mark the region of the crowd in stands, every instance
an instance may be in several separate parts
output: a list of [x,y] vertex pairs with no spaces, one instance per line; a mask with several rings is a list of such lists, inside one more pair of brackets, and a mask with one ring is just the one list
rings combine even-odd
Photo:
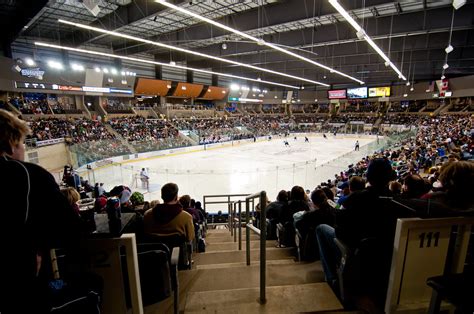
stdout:
[[377,112],[379,108],[379,106],[377,103],[373,102],[362,102],[364,103],[360,103],[359,108],[359,112]]
[[410,102],[408,106],[408,112],[419,112],[426,104],[425,102],[419,101],[413,101],[415,102]]
[[319,104],[318,109],[318,113],[329,113],[329,104]]
[[171,123],[164,119],[152,119],[139,116],[132,117],[112,118],[107,123],[125,139],[130,142],[154,141],[154,140],[177,136],[178,131]]
[[[402,217],[436,217],[474,215],[474,200],[470,195],[474,178],[474,119],[470,114],[415,118],[408,122],[418,125],[417,137],[399,142],[396,146],[375,152],[350,165],[332,179],[321,183],[312,192],[297,184],[289,191],[281,190],[275,202],[267,202],[266,215],[270,222],[267,231],[274,238],[278,232],[280,246],[292,246],[296,234],[304,241],[313,241],[311,245],[305,245],[305,254],[321,260],[326,279],[335,290],[337,285],[336,266],[340,253],[334,242],[335,237],[355,251],[364,239],[373,239],[372,255],[365,260],[373,267],[368,274],[358,274],[364,278],[357,288],[371,294],[378,306],[382,306],[388,282],[396,220]],[[0,269],[4,283],[8,286],[0,303],[0,309],[14,309],[26,314],[45,305],[38,290],[47,288],[36,284],[36,279],[41,273],[41,257],[45,258],[50,248],[74,246],[82,233],[77,194],[70,189],[60,192],[51,175],[37,165],[22,162],[24,158],[23,142],[30,126],[36,139],[67,137],[76,143],[83,142],[100,144],[97,140],[103,137],[113,139],[100,122],[83,119],[49,119],[25,122],[2,110],[0,114],[0,123],[4,128],[0,144],[0,170],[8,177],[23,178],[26,168],[28,181],[27,188],[4,181],[1,187],[6,196],[6,208],[18,208],[14,211],[5,211],[2,227],[2,247],[16,258],[5,259]],[[161,189],[162,203],[155,201],[143,207],[143,224],[136,224],[136,232],[145,237],[149,235],[162,236],[176,233],[183,236],[187,243],[200,238],[198,225],[204,223],[207,214],[187,195],[180,195],[177,184],[167,183]],[[169,137],[182,128],[210,132],[240,127],[253,128],[253,134],[281,131],[282,117],[269,117],[243,116],[235,119],[177,120],[170,122],[137,117],[110,121],[110,125],[125,138],[132,141]],[[76,193],[93,194],[95,201],[95,212],[102,213],[108,209],[108,197],[116,197],[123,211],[135,211],[131,189],[123,185],[116,186],[108,192],[99,182],[96,186],[76,176],[72,169],[65,170],[65,183],[75,189],[81,186]],[[11,228],[15,231],[32,229],[11,238]],[[22,291],[21,297],[32,302],[18,302],[17,291]],[[20,201],[26,194],[30,198],[25,208]],[[289,125],[295,121],[282,119]],[[139,137],[133,137],[131,127]],[[48,199],[48,206],[44,206],[44,199]],[[89,147],[93,152],[99,147]]]
[[366,101],[360,102],[350,102],[352,101],[348,102],[345,108],[340,110],[340,113],[349,112],[377,112],[378,108],[378,104]]
[[373,116],[356,114],[343,114],[345,115],[340,115],[334,116],[330,118],[329,123],[346,123],[352,121],[363,121],[363,122],[368,124],[372,124],[376,122],[378,118],[377,116]]
[[340,115],[333,116],[327,121],[330,123],[348,123],[352,121],[356,121],[360,122],[361,121],[367,124],[372,124],[376,122],[379,117],[376,115],[371,115],[363,114],[365,115],[357,114],[338,114]]
[[76,106],[72,104],[62,104],[58,102],[53,102],[50,106],[54,114],[81,114],[82,112],[82,110],[76,108]]
[[408,106],[407,104],[403,104],[400,102],[392,102],[388,111],[391,112],[405,112],[407,110]]
[[[474,215],[474,201],[470,195],[473,186],[466,182],[474,182],[474,121],[469,114],[461,116],[446,115],[419,121],[420,127],[415,139],[408,139],[399,143],[395,147],[375,152],[348,166],[346,170],[336,174],[334,178],[320,184],[311,192],[300,186],[295,186],[289,191],[280,191],[276,201],[269,204],[266,208],[266,216],[269,221],[267,232],[270,238],[278,236],[278,241],[281,246],[294,246],[295,233],[299,239],[299,257],[310,260],[321,259],[327,282],[337,291],[337,282],[336,265],[341,256],[339,249],[334,243],[335,238],[354,251],[362,245],[372,245],[366,260],[368,267],[358,267],[356,276],[366,278],[356,284],[356,293],[367,293],[379,308],[383,308],[388,281],[397,218],[408,217],[420,217],[424,218],[468,215]],[[474,255],[471,251],[467,262],[474,267]],[[364,242],[366,238],[373,242]]]
[[13,106],[17,109],[23,114],[36,114],[40,115],[43,114],[51,114],[51,110],[46,99],[36,100],[28,100],[22,99],[18,97],[12,97],[7,100],[8,103]]
[[318,108],[319,107],[315,104],[306,104],[305,106],[304,104],[304,109],[305,113],[316,113],[316,112]]
[[122,114],[128,114],[133,113],[132,107],[129,103],[125,103],[119,98],[108,98],[103,105],[104,109],[109,113],[118,114],[124,113]]
[[296,124],[303,123],[324,123],[327,119],[326,117],[322,116],[311,116],[303,115],[305,116],[298,115],[300,116],[294,116],[293,119],[294,123],[298,123]]
[[170,110],[211,110],[215,109],[215,105],[213,104],[204,104],[206,105],[200,104],[187,105],[181,104],[166,104],[166,107]]
[[91,120],[84,118],[70,118],[66,119],[52,118],[46,118],[44,119],[36,119],[28,120],[28,124],[32,131],[32,137],[39,141],[60,138],[65,138],[70,143],[79,143],[111,139],[115,138],[105,127],[103,124],[98,121]]
[[426,116],[413,115],[403,114],[388,114],[382,119],[382,123],[386,124],[403,125],[418,125],[418,123],[430,119],[430,117]]

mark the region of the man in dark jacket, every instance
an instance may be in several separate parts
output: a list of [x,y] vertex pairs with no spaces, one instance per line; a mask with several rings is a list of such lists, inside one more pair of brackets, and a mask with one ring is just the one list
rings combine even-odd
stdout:
[[333,242],[336,237],[351,248],[357,248],[362,240],[368,238],[372,238],[381,244],[379,253],[381,258],[380,263],[389,263],[397,217],[406,217],[414,214],[410,212],[403,212],[398,208],[391,206],[389,201],[379,197],[385,197],[390,196],[388,185],[394,174],[389,161],[385,159],[373,159],[369,165],[367,172],[367,180],[370,185],[367,189],[360,191],[351,194],[344,203],[344,210],[337,211],[335,228],[325,225],[318,226],[316,230],[321,258],[327,281],[332,283],[336,278],[336,264],[340,256],[340,252]]
[[49,265],[41,260],[46,260],[51,248],[68,246],[77,244],[80,234],[80,218],[74,211],[60,191],[52,175],[40,166],[23,161],[25,152],[24,143],[25,137],[30,131],[26,123],[5,110],[0,110],[0,172],[2,176],[0,183],[0,190],[2,194],[0,229],[0,244],[2,248],[2,257],[0,261],[0,282],[2,293],[0,300],[0,313],[42,313],[49,312],[49,305],[47,295],[47,284],[38,275],[41,269],[51,269]]
[[192,217],[188,212],[184,211],[178,200],[178,186],[173,183],[166,183],[161,190],[161,195],[164,202],[165,203],[156,205],[155,208],[146,211],[144,217],[144,223],[145,233],[160,235],[168,235],[175,234],[184,235],[187,241],[192,241],[195,236],[193,221]]

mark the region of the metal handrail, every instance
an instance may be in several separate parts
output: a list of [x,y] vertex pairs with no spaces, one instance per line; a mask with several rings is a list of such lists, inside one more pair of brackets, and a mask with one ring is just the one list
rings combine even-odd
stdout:
[[[208,212],[207,207],[206,205],[213,204],[228,204],[228,226],[231,232],[231,235],[233,235],[231,219],[231,215],[232,209],[231,211],[230,205],[237,201],[238,200],[231,200],[231,198],[239,198],[246,197],[250,194],[226,194],[222,195],[204,195],[203,198],[203,209],[207,212]],[[226,200],[214,201],[209,201],[207,200],[211,198],[227,198]],[[253,198],[252,200],[252,204],[254,205]]]
[[[260,235],[260,297],[259,301],[262,305],[266,303],[266,215],[265,211],[266,207],[266,194],[265,190],[246,197],[246,253],[247,265],[250,265],[250,229]],[[249,217],[250,201],[256,198],[260,198],[260,232],[257,232],[258,228],[249,223]]]

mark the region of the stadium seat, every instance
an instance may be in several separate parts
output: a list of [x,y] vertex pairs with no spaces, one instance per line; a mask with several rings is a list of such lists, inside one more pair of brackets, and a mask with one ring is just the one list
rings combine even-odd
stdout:
[[179,252],[178,267],[179,270],[187,269],[191,269],[192,265],[192,253],[193,251],[191,242],[186,241],[184,235],[173,234],[171,235],[162,235],[146,234],[139,245],[147,243],[163,243],[171,249],[175,248],[179,248]]
[[432,277],[427,280],[427,284],[433,289],[430,305],[429,314],[436,314],[440,312],[440,305],[442,300],[445,300],[455,306],[458,313],[466,314],[474,312],[474,273],[465,273]]
[[[463,303],[463,294],[455,295],[450,288],[463,284],[463,275],[457,275],[465,272],[465,268],[469,239],[471,235],[471,227],[474,223],[474,217],[457,217],[453,218],[438,218],[426,219],[414,218],[398,219],[394,243],[390,277],[385,306],[385,312],[392,313],[408,308],[415,310],[427,310],[433,293],[429,286],[438,291],[441,296],[458,304]],[[472,290],[472,281],[464,287]],[[436,307],[433,305],[434,312]]]
[[337,284],[340,300],[348,308],[353,307],[358,299],[365,298],[372,301],[377,308],[383,305],[388,276],[388,271],[382,258],[381,250],[381,246],[378,240],[374,238],[366,238],[361,240],[357,248],[353,249],[350,248],[340,240],[336,238],[335,242],[341,253],[341,258],[337,266],[337,273],[338,277]]
[[[144,306],[150,305],[166,299],[173,293],[174,297],[174,314],[178,313],[179,301],[179,294],[178,267],[179,248],[175,247],[171,252],[168,246],[162,243],[154,242],[156,243],[145,243],[137,245],[140,282],[142,297],[142,301]],[[122,264],[126,266],[126,258],[122,254]],[[129,295],[126,294],[127,304],[130,304]],[[126,267],[122,267],[122,271],[126,272]],[[126,278],[125,285],[130,284]]]

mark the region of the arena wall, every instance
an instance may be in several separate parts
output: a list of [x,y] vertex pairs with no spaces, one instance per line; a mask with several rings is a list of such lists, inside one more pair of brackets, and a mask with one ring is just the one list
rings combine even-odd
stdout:
[[43,167],[49,171],[53,173],[58,170],[62,169],[66,164],[70,164],[71,160],[69,151],[64,143],[59,143],[57,144],[34,148],[27,150],[26,155],[26,161],[34,163],[39,164]]

